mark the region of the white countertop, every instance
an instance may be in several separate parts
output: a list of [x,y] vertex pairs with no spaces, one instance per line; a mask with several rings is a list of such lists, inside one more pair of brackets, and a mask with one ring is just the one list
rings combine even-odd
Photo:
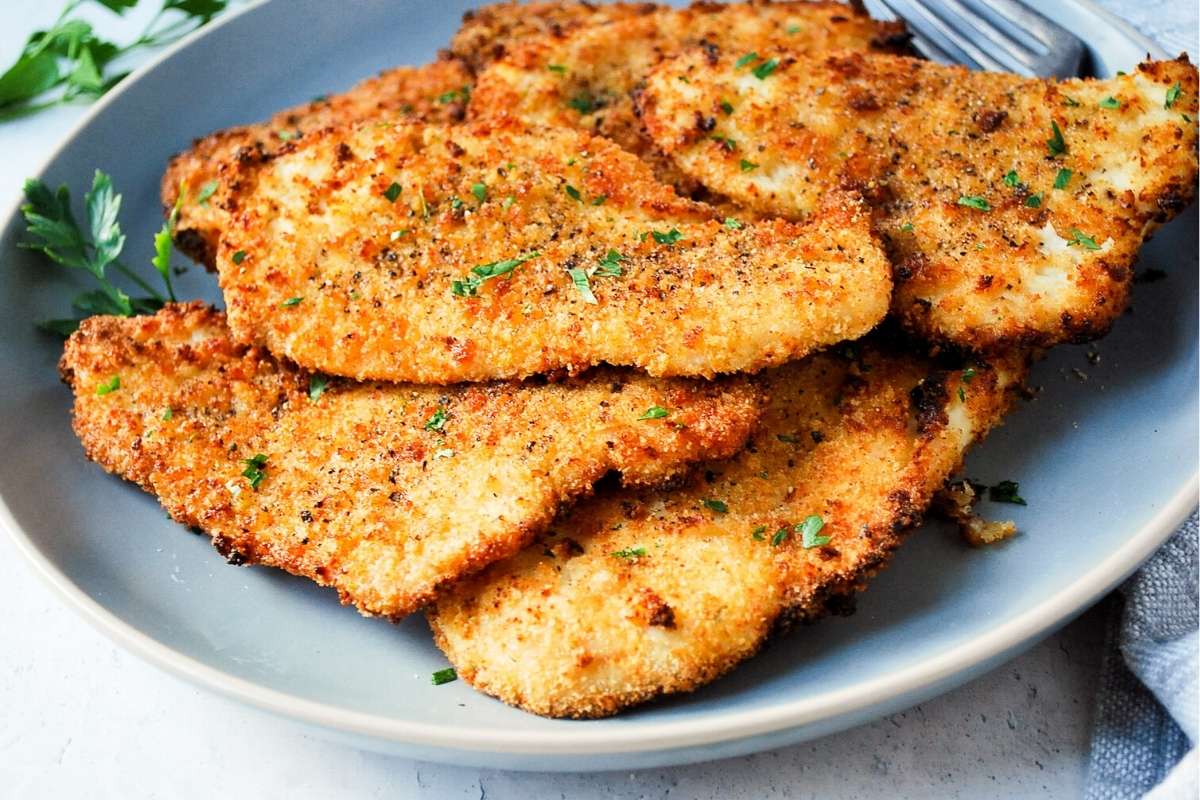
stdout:
[[[817,741],[754,756],[693,766],[628,773],[533,774],[441,766],[358,751],[308,734],[290,722],[265,715],[192,687],[127,654],[84,623],[39,581],[6,536],[0,535],[0,604],[5,622],[0,659],[0,796],[15,798],[139,798],[286,797],[292,800],[339,797],[502,798],[715,798],[820,797],[965,798],[1080,795],[1085,774],[1092,695],[1099,663],[1105,609],[1095,609],[1008,664],[951,693],[875,723]],[[6,206],[26,175],[35,171],[85,109],[71,106],[0,126],[0,194]],[[1103,0],[1171,49],[1196,49],[1196,6],[1179,0]],[[64,0],[6,0],[0,14],[0,62],[7,66],[30,31],[53,20]],[[137,12],[122,24],[137,27]]]

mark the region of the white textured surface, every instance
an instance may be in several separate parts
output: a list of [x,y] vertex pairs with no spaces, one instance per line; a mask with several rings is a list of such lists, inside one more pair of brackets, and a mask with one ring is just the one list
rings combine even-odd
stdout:
[[[956,691],[903,713],[840,735],[770,753],[690,767],[592,775],[525,774],[438,766],[360,752],[309,736],[290,723],[237,706],[159,672],[109,643],[61,604],[32,574],[7,538],[0,535],[0,608],[4,608],[0,662],[0,795],[7,798],[286,797],[290,800],[337,797],[504,798],[741,798],[794,797],[851,798],[880,795],[897,798],[1077,797],[1083,784],[1092,689],[1098,666],[1102,614],[1095,610],[1009,664]],[[5,205],[81,114],[82,108],[60,109],[0,128],[0,197]],[[1197,4],[1178,0],[1108,0],[1103,4],[1120,12],[1171,50],[1196,50]],[[0,10],[0,63],[9,63],[28,32],[52,20],[62,0],[6,0]]]

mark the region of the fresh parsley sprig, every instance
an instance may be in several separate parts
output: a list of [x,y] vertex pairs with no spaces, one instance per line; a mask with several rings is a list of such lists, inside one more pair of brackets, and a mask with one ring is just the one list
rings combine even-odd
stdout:
[[[174,299],[169,273],[169,249],[165,251],[161,233],[155,237],[156,254],[152,261],[167,287],[165,297],[131,269],[118,260],[126,241],[118,220],[122,196],[114,191],[111,177],[97,169],[90,189],[85,195],[86,226],[81,227],[73,215],[69,189],[61,185],[55,192],[38,179],[27,179],[24,189],[27,202],[20,208],[26,223],[27,240],[19,243],[20,247],[39,252],[52,261],[66,267],[86,271],[99,284],[99,288],[81,293],[72,300],[72,305],[81,317],[47,320],[37,325],[44,330],[66,336],[75,330],[82,318],[95,314],[126,316],[155,312],[169,299]],[[148,295],[143,297],[131,297],[108,279],[109,267],[125,276]],[[168,249],[170,240],[168,219],[166,242]]]
[[166,0],[138,37],[127,44],[118,44],[98,36],[89,22],[71,16],[84,5],[95,3],[119,15],[136,6],[140,0],[70,0],[49,29],[32,34],[14,63],[0,75],[0,121],[10,120],[58,105],[81,100],[90,101],[104,94],[129,73],[112,69],[119,58],[135,50],[168,44],[208,22],[226,8],[228,0]]

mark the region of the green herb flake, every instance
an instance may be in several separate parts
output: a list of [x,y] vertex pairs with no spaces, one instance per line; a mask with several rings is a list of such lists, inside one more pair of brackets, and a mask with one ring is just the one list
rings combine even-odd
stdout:
[[720,514],[724,514],[728,513],[728,506],[724,501],[717,499],[702,499],[702,505],[706,508]]
[[164,411],[161,418],[164,421],[169,421],[173,419],[174,413],[172,408],[168,407]]
[[798,437],[791,434],[777,434],[776,437],[781,442],[792,444],[799,444],[802,440]]
[[668,408],[656,405],[647,409],[642,415],[637,418],[639,420],[646,420],[661,419],[667,417],[669,413]]
[[728,229],[735,230],[739,230],[745,228],[744,224],[735,218],[728,217],[723,220],[723,226]]
[[639,547],[627,548],[611,552],[613,557],[624,559],[633,559],[646,556],[646,551],[644,547],[638,546]]
[[909,233],[914,231],[914,227],[911,222],[907,222],[898,228],[902,232]]
[[750,161],[746,159],[742,159],[740,162],[740,167],[742,172],[749,172],[754,170],[758,168],[759,164]]
[[256,490],[265,478],[266,474],[267,456],[260,453],[249,459],[242,460],[241,463],[246,465],[241,475],[248,479],[251,488]]
[[580,191],[575,187],[569,184],[564,186],[564,190],[569,197],[578,202],[582,202],[582,197]]
[[594,112],[599,106],[597,98],[589,92],[585,91],[576,95],[568,100],[567,105],[580,113],[584,115]]
[[202,206],[207,206],[209,201],[215,193],[219,187],[219,181],[215,179],[202,184],[196,196],[196,203]]
[[674,245],[682,239],[682,235],[678,230],[673,228],[668,232],[664,233],[652,230],[651,234],[656,243],[669,246]]
[[1101,249],[1099,244],[1091,237],[1077,229],[1072,229],[1071,234],[1072,238],[1068,242],[1068,246],[1080,246],[1085,249],[1094,251]]
[[1121,106],[1121,102],[1114,97],[1110,96],[1098,102],[1099,107],[1105,109],[1119,109]]
[[468,297],[475,296],[482,284],[493,278],[510,273],[522,264],[540,255],[538,251],[533,252],[511,259],[484,264],[474,267],[466,278],[452,281],[451,291],[455,296]]
[[433,685],[437,686],[456,681],[458,676],[454,667],[450,667],[432,672],[431,681]]
[[594,206],[601,206],[607,201],[608,197],[607,195],[600,195],[593,199],[592,204]]
[[734,111],[734,107],[729,101],[725,100],[720,100],[719,107],[722,112],[727,115],[731,115]]
[[968,196],[964,195],[959,197],[957,201],[958,205],[972,208],[981,211],[987,212],[992,209],[987,199],[981,196]]
[[487,199],[487,188],[485,184],[481,182],[472,184],[471,193],[481,205]]
[[1025,201],[1025,206],[1031,208],[1038,208],[1041,206],[1043,197],[1042,193],[1036,193],[1028,196]]
[[1008,480],[1004,480],[989,488],[988,493],[990,501],[1015,504],[1024,506],[1028,504],[1019,494],[1019,483]]
[[463,200],[456,196],[451,198],[450,203],[452,210],[459,210],[465,205]]
[[810,515],[796,526],[796,532],[800,534],[803,549],[810,549],[828,544],[832,537],[819,535],[825,524],[822,518],[817,515]]
[[1018,175],[1015,170],[1011,170],[1007,173],[1006,173],[1003,179],[1004,184],[1009,187],[1014,188],[1018,187],[1020,183]]
[[402,191],[402,187],[397,182],[393,182],[383,191],[383,196],[390,202],[394,203],[399,197]]
[[771,546],[776,547],[782,544],[790,534],[792,530],[790,526],[784,525],[774,533],[771,539]]
[[785,30],[788,35],[794,35],[800,32],[801,26],[797,24],[789,24]]
[[119,389],[121,385],[120,375],[113,375],[109,381],[101,383],[96,390],[96,394],[99,396],[103,396],[111,393]]
[[757,79],[764,80],[774,72],[779,65],[779,61],[775,58],[771,58],[753,69],[752,72]]
[[713,134],[710,138],[720,144],[722,148],[728,152],[734,152],[737,148],[737,143],[733,138],[718,134]]
[[550,64],[546,67],[549,71],[561,74],[567,73],[567,68],[565,65],[557,64]]
[[232,260],[235,265],[239,265],[245,260],[246,256],[246,252],[242,250],[237,250],[232,256]]
[[960,386],[957,391],[957,395],[961,403],[966,401],[966,396],[965,389]]
[[1069,96],[1063,95],[1063,105],[1069,107],[1078,107],[1081,105],[1078,101],[1073,98]]
[[1067,146],[1061,130],[1056,121],[1052,120],[1051,124],[1052,132],[1052,137],[1046,141],[1047,150],[1051,157],[1056,157],[1067,153]]
[[604,258],[600,260],[593,274],[608,277],[620,277],[623,273],[621,262],[627,258],[614,249],[610,249],[607,253]]
[[282,301],[281,306],[284,307],[294,307],[298,305],[302,302],[303,298],[299,296],[294,296]]
[[1171,109],[1182,95],[1182,88],[1180,83],[1178,81],[1168,89],[1165,95],[1164,109]]
[[309,381],[308,394],[310,401],[317,401],[325,391],[328,385],[328,380],[327,376],[317,373],[310,375]]
[[962,382],[969,385],[977,375],[976,369],[969,366],[962,370],[961,377]]
[[593,292],[590,283],[589,276],[585,270],[578,268],[571,268],[567,270],[574,287],[580,294],[585,303],[595,305],[599,303]]
[[764,541],[765,537],[764,535],[768,528],[766,525],[758,525],[752,529],[751,534],[752,538],[757,541]]
[[439,406],[431,416],[425,422],[423,426],[425,431],[436,432],[443,432],[448,418],[448,413],[444,407]]
[[756,52],[750,52],[739,58],[735,63],[735,69],[740,69],[751,63],[759,60],[760,58]]
[[285,130],[276,130],[276,136],[282,141],[287,142],[297,138],[297,134],[291,131]]
[[1060,190],[1065,189],[1070,182],[1074,174],[1072,170],[1064,168],[1060,168],[1057,174],[1053,185],[1055,189]]

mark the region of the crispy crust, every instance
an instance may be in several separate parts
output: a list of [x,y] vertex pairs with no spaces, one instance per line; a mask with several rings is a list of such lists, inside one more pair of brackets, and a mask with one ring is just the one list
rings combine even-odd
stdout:
[[[638,366],[655,375],[703,375],[760,369],[867,332],[885,315],[891,290],[890,267],[870,234],[869,218],[851,195],[832,193],[825,208],[804,226],[778,221],[746,224],[736,229],[715,220],[711,208],[682,198],[655,181],[645,165],[606,140],[569,129],[527,129],[514,120],[492,120],[459,127],[373,124],[317,133],[263,165],[245,166],[229,187],[230,226],[222,238],[217,265],[234,335],[312,369],[355,378],[440,383],[526,376],[565,368],[571,372],[601,363]],[[456,296],[454,286],[482,266],[533,254],[538,255],[478,287],[476,296]],[[613,250],[621,255],[619,276],[592,274],[593,305],[577,287],[570,271],[594,270]]]
[[509,46],[505,55],[480,72],[467,112],[472,119],[511,114],[532,124],[573,127],[603,135],[652,165],[659,179],[675,186],[681,193],[695,196],[700,186],[657,152],[635,113],[634,100],[651,68],[661,59],[685,47],[700,44],[712,51],[746,52],[748,48],[784,44],[804,52],[824,52],[834,49],[871,49],[890,52],[907,51],[908,38],[901,23],[873,21],[863,10],[836,2],[700,3],[682,9],[660,8],[599,18],[564,35],[536,37],[521,46]]
[[[655,379],[609,369],[556,384],[491,384],[441,388],[329,381],[328,388],[313,401],[309,373],[276,362],[259,349],[233,343],[220,313],[197,303],[169,306],[153,317],[91,317],[67,342],[59,371],[75,393],[74,428],[90,459],[158,496],[172,518],[210,534],[217,549],[232,562],[273,565],[331,587],[365,613],[398,618],[428,602],[439,585],[514,553],[547,526],[560,506],[590,493],[593,482],[614,469],[631,485],[652,485],[674,476],[685,464],[716,453],[733,454],[745,440],[758,415],[761,395],[742,378],[712,383]],[[265,478],[255,490],[244,476],[245,461],[260,453],[266,455]],[[637,419],[654,404],[671,409],[670,422]],[[440,431],[427,428],[439,408],[446,413]],[[119,375],[119,389],[102,395],[97,390]]]
[[[758,650],[771,633],[838,607],[886,562],[969,447],[1002,419],[1026,370],[1023,357],[975,363],[975,377],[965,380],[961,371],[875,345],[866,345],[854,359],[826,353],[763,374],[759,379],[772,398],[752,442],[736,458],[699,467],[681,488],[604,494],[561,516],[538,544],[445,591],[428,612],[437,642],[466,681],[506,702],[545,716],[601,717],[666,694],[691,691],[720,676]],[[829,542],[806,550],[793,526],[812,514],[821,515]],[[781,528],[789,533],[776,547],[771,542]],[[725,503],[725,512],[712,508],[712,499]]]
[[[175,244],[190,257],[211,268],[214,264],[217,242],[226,222],[223,207],[228,190],[229,175],[237,161],[257,161],[287,148],[288,143],[327,126],[379,119],[413,119],[447,123],[462,120],[472,75],[463,63],[449,58],[420,67],[396,67],[364,81],[349,90],[279,112],[266,122],[221,130],[196,140],[191,148],[175,156],[169,163],[160,187],[164,213],[169,214],[182,190],[184,198],[174,232]],[[202,186],[216,180],[217,190],[205,203],[198,200]]]
[[[892,312],[911,330],[926,337],[984,351],[1082,341],[1102,336],[1127,305],[1137,250],[1154,229],[1193,201],[1197,176],[1197,72],[1187,59],[1144,63],[1130,75],[1109,80],[1048,81],[977,72],[906,58],[850,52],[819,57],[760,49],[780,64],[764,81],[735,66],[738,54],[692,51],[662,65],[649,78],[638,105],[652,138],[691,179],[758,212],[796,218],[810,212],[823,192],[836,187],[859,189],[877,212],[876,226],[894,263],[896,283]],[[1051,157],[1052,121],[1061,130],[1067,152]],[[1176,84],[1183,90],[1171,109],[1164,108],[1166,92]],[[982,210],[959,203],[981,197],[991,208]],[[1096,250],[1075,239],[1076,230],[1095,240]],[[1071,170],[1065,188],[1054,188],[1061,170]],[[723,147],[713,135],[736,140],[736,151]],[[742,158],[752,159],[757,168],[741,169]],[[721,102],[731,103],[731,115],[718,110]]]

